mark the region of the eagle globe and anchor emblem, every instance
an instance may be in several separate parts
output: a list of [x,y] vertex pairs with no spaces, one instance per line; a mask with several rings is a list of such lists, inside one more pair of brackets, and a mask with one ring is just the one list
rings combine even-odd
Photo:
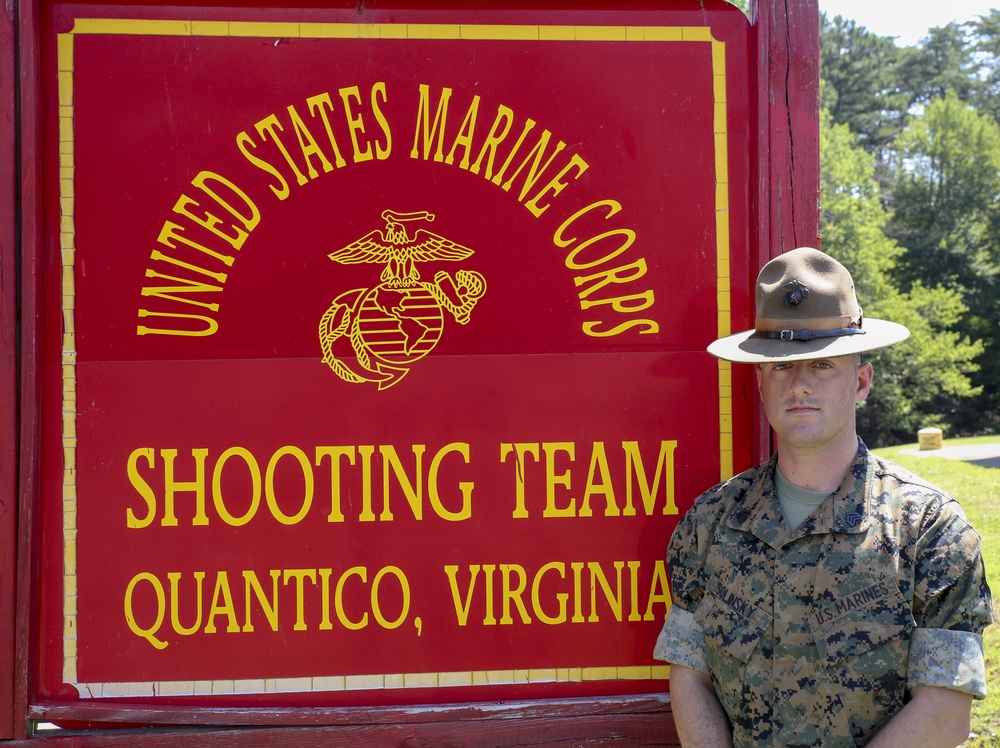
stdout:
[[[380,390],[396,385],[409,370],[409,366],[432,351],[442,336],[446,310],[460,324],[467,324],[473,309],[486,290],[485,277],[476,271],[458,270],[453,276],[444,270],[436,272],[433,282],[421,281],[416,262],[465,260],[473,254],[472,250],[422,228],[409,231],[407,225],[419,221],[432,222],[436,216],[425,211],[404,213],[386,210],[381,213],[386,225],[329,254],[329,259],[341,264],[384,264],[379,285],[369,289],[354,289],[338,295],[319,321],[319,338],[324,362],[343,380],[353,383],[377,383]],[[334,346],[342,337],[350,342],[357,364],[352,368],[335,354]]]

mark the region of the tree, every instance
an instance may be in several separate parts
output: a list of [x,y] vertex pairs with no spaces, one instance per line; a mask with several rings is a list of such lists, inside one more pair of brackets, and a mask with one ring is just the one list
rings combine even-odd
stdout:
[[998,427],[997,407],[1000,403],[1000,341],[996,322],[1000,308],[1000,128],[995,121],[951,95],[931,101],[922,115],[915,117],[896,143],[894,199],[895,214],[887,232],[907,249],[899,273],[903,286],[940,285],[959,295],[969,311],[956,325],[963,334],[983,344],[982,369],[972,381],[984,391],[979,407],[956,415],[955,426],[965,433]]
[[916,107],[928,105],[934,99],[952,96],[964,102],[974,102],[980,99],[983,85],[979,78],[974,45],[966,26],[951,22],[947,26],[932,28],[917,47],[908,47],[901,50],[896,73],[902,94],[906,96],[906,110],[912,110]]
[[899,91],[896,70],[900,52],[892,38],[879,36],[839,16],[829,19],[826,14],[821,14],[820,59],[822,81],[821,102],[824,109],[829,111],[834,123],[847,125],[868,152],[880,154],[897,136],[904,124],[908,101]]
[[992,9],[989,14],[967,23],[965,27],[973,47],[973,58],[977,67],[974,74],[979,84],[979,95],[974,104],[980,113],[991,116],[994,121],[1000,122],[1000,11]]
[[824,250],[844,263],[852,272],[861,305],[866,315],[900,322],[911,330],[911,338],[897,346],[870,354],[877,373],[876,385],[858,414],[859,431],[868,443],[881,445],[913,440],[916,429],[929,424],[948,426],[958,405],[978,393],[968,376],[978,369],[974,359],[983,351],[982,343],[973,343],[954,328],[967,310],[959,294],[942,286],[930,287],[916,281],[905,294],[895,282],[905,249],[881,230],[889,218],[882,202],[879,186],[874,177],[874,156],[865,152],[846,124],[834,124],[828,112],[821,116],[820,141],[821,184],[821,228]]

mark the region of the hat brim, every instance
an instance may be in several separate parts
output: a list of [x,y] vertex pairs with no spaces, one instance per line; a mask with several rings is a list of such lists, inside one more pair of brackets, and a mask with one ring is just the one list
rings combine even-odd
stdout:
[[737,363],[762,363],[782,361],[787,362],[855,354],[891,346],[906,339],[910,332],[905,326],[889,321],[865,318],[862,324],[865,334],[816,339],[807,341],[785,341],[766,338],[753,337],[756,331],[752,330],[728,336],[715,341],[708,347],[707,351],[718,358]]

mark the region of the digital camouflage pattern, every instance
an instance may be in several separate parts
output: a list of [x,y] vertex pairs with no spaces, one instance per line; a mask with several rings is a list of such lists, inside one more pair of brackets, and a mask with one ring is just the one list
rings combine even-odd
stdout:
[[841,486],[793,533],[783,520],[772,478],[776,457],[702,494],[674,531],[667,557],[674,603],[657,643],[655,657],[709,673],[732,726],[735,746],[813,746],[827,748],[865,744],[905,703],[908,689],[918,685],[942,686],[984,697],[985,679],[981,633],[992,620],[992,604],[980,552],[980,539],[955,499],[890,462],[871,455],[859,439],[859,454]]

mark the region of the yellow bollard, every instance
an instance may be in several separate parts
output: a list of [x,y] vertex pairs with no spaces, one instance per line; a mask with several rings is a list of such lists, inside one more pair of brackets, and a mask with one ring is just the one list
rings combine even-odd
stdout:
[[918,430],[918,446],[919,450],[934,450],[941,449],[943,444],[943,431],[938,428],[929,427]]

